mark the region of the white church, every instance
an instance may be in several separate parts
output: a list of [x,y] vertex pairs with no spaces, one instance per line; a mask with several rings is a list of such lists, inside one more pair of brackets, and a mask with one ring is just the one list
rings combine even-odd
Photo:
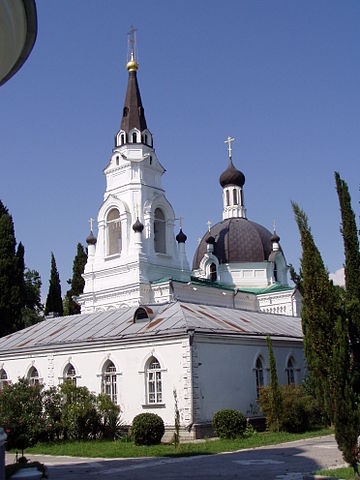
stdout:
[[165,170],[156,154],[151,133],[147,126],[137,79],[138,66],[134,48],[130,48],[128,63],[128,82],[120,127],[110,159],[105,169],[106,189],[97,217],[97,237],[92,227],[87,239],[88,258],[84,273],[85,291],[77,300],[81,307],[81,314],[50,319],[0,339],[0,386],[26,376],[31,382],[41,382],[47,387],[57,385],[68,379],[96,393],[105,392],[120,406],[122,423],[130,425],[135,415],[145,412],[157,413],[164,421],[168,433],[174,426],[174,390],[177,394],[183,439],[209,435],[213,413],[223,408],[234,408],[253,418],[259,415],[257,400],[259,387],[269,383],[269,366],[266,335],[272,339],[280,384],[299,384],[306,370],[300,316],[301,298],[297,290],[288,284],[288,268],[275,227],[273,232],[247,218],[244,196],[245,175],[233,165],[231,141],[228,137],[229,164],[220,177],[223,209],[222,219],[206,231],[196,250],[191,269],[186,253],[186,236],[181,227],[175,237],[175,213],[167,198],[161,182]]

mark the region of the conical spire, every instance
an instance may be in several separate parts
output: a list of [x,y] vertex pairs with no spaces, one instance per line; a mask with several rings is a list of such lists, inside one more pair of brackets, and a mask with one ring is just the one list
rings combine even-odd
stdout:
[[128,55],[129,60],[126,66],[129,73],[127,89],[124,105],[122,119],[120,128],[128,134],[131,129],[136,128],[141,132],[147,128],[140,92],[137,80],[137,74],[138,66],[135,53],[136,47],[136,39],[135,35],[136,31],[132,26],[128,35],[129,50]]

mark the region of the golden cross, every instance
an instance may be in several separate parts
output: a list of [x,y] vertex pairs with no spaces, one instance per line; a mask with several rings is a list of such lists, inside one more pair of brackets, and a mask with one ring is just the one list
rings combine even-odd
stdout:
[[208,232],[210,233],[211,222],[209,219],[207,223],[208,227]]
[[136,217],[139,218],[139,206],[140,205],[136,204]]
[[276,230],[276,222],[274,218],[273,223],[273,229],[275,233]]
[[231,143],[236,139],[234,138],[233,138],[229,136],[228,135],[227,140],[224,141],[225,145],[227,142],[228,146],[229,157],[231,160],[232,154]]
[[183,217],[181,216],[179,217],[180,229],[182,229],[183,223],[182,225]]
[[94,220],[91,216],[89,220],[90,226],[90,231],[93,232],[93,224]]

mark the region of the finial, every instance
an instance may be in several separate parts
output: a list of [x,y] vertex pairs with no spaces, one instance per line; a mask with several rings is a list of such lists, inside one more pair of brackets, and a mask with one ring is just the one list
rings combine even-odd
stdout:
[[94,220],[91,216],[89,220],[90,226],[90,232],[93,232],[93,224]]
[[138,69],[136,50],[136,31],[137,31],[132,24],[128,33],[128,44],[127,63],[126,67],[129,72],[132,71],[137,71]]
[[228,146],[229,158],[231,161],[232,155],[231,143],[236,140],[234,139],[236,138],[233,138],[229,136],[228,135],[227,140],[224,141],[225,145],[227,142]]
[[179,221],[180,229],[182,229],[183,223],[182,224],[183,218],[181,215],[179,218]]
[[276,230],[276,222],[274,218],[273,223],[273,231],[275,234]]
[[208,227],[208,232],[210,233],[211,222],[209,219],[207,223]]

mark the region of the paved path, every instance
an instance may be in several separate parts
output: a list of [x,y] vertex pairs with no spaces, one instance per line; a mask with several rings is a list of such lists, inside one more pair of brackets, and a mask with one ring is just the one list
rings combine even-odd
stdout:
[[[38,460],[46,464],[49,470],[49,480],[72,480],[86,478],[90,480],[104,479],[108,480],[123,479],[133,480],[144,479],[149,480],[194,479],[239,479],[246,480],[263,479],[286,480],[301,480],[307,478],[307,474],[326,467],[343,465],[342,456],[338,449],[333,436],[326,436],[271,446],[214,455],[205,455],[189,457],[172,458],[108,459],[97,459],[28,455],[33,460]],[[7,463],[13,461],[12,456],[7,454]]]

